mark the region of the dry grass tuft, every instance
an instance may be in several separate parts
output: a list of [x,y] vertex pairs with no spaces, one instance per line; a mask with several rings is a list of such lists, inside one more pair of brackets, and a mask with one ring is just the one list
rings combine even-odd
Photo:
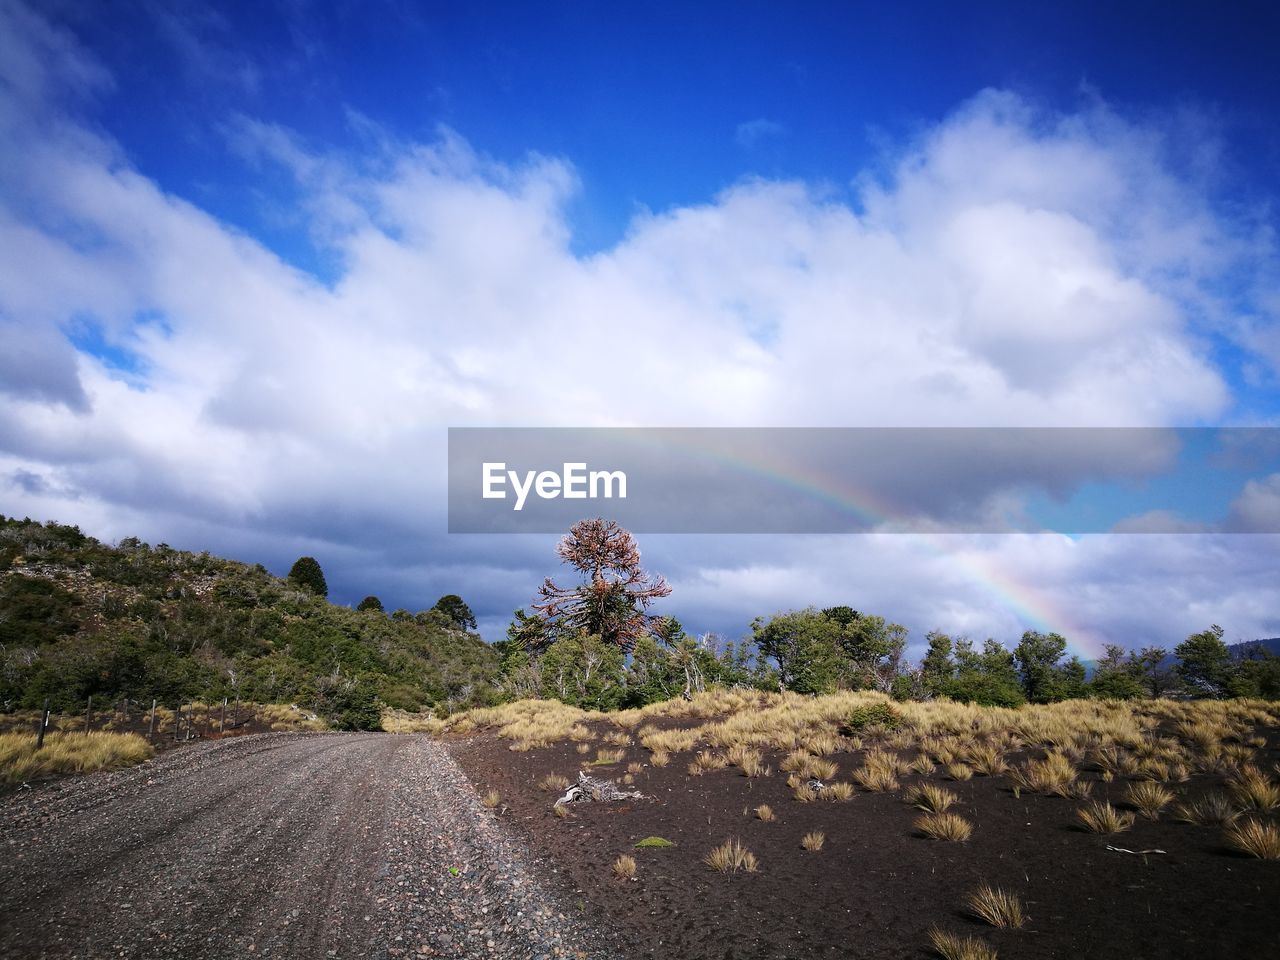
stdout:
[[1138,810],[1148,819],[1156,820],[1164,808],[1174,801],[1176,795],[1169,789],[1156,782],[1143,781],[1130,784],[1125,793],[1125,801]]
[[910,788],[904,797],[908,802],[922,810],[933,813],[945,813],[954,803],[958,802],[958,797],[950,791],[938,785],[930,783],[923,783]]
[[1220,792],[1210,792],[1197,799],[1179,804],[1175,812],[1176,819],[1201,826],[1223,826],[1233,823],[1240,815],[1242,811],[1234,805],[1229,797]]
[[1268,777],[1255,767],[1250,766],[1241,769],[1228,784],[1228,789],[1238,804],[1248,810],[1254,810],[1262,812],[1270,812],[1280,807],[1280,786],[1272,782]]
[[587,743],[579,743],[576,748],[577,753],[584,755],[591,751],[591,746]]
[[1228,844],[1235,849],[1261,859],[1280,860],[1280,830],[1273,824],[1264,823],[1254,819],[1249,819],[1228,829],[1225,837]]
[[945,770],[946,776],[955,781],[967,781],[973,778],[973,769],[963,762],[954,762],[946,765]]
[[704,863],[721,873],[728,873],[741,871],[751,873],[758,872],[758,859],[734,837],[714,849],[704,859]]
[[998,928],[1020,929],[1026,921],[1024,908],[1017,895],[988,885],[984,885],[968,896],[968,904],[975,916]]
[[663,751],[656,751],[650,757],[650,764],[656,768],[662,768],[667,766],[670,761],[670,754]]
[[763,804],[755,808],[754,812],[757,818],[763,822],[771,822],[775,820],[775,815],[773,810],[768,804]]
[[1135,820],[1135,814],[1118,810],[1108,802],[1095,801],[1077,810],[1077,816],[1088,830],[1095,833],[1113,834],[1125,831],[1131,828]]
[[493,809],[499,805],[500,801],[500,794],[495,790],[490,790],[481,797],[481,802],[486,808]]
[[703,750],[698,753],[688,765],[688,773],[695,776],[699,776],[708,771],[726,768],[728,760],[722,755]]
[[568,816],[568,810],[565,804],[561,803],[556,803],[552,808],[554,815],[558,818],[564,818]]
[[594,765],[609,765],[617,763],[625,758],[625,749],[616,749],[608,750],[598,748],[596,758],[592,763]]
[[793,799],[799,802],[812,802],[818,798],[818,791],[809,786],[807,782],[797,782],[793,788]]
[[151,757],[154,751],[144,738],[135,734],[122,734],[102,732],[78,733],[47,733],[42,750],[35,751],[36,735],[12,732],[0,735],[0,783],[20,783],[60,774],[89,772],[126,766],[141,762]]
[[820,831],[813,831],[805,834],[801,841],[802,848],[808,851],[815,852],[822,849],[825,842],[825,834]]
[[539,783],[540,788],[547,791],[556,792],[562,792],[568,789],[571,781],[566,777],[559,774],[552,773],[545,776]]
[[972,833],[972,825],[966,820],[958,815],[949,813],[925,813],[915,820],[915,828],[931,839],[943,841],[958,842],[968,841]]
[[845,782],[835,782],[826,785],[825,789],[820,792],[821,799],[833,802],[842,802],[850,800],[854,794],[854,789],[852,784]]
[[933,928],[930,932],[930,941],[935,951],[945,960],[997,960],[997,954],[995,950],[979,939],[971,937],[965,937]]
[[637,864],[634,858],[629,855],[624,855],[619,856],[614,862],[612,867],[614,875],[620,879],[631,879],[635,877],[637,870]]

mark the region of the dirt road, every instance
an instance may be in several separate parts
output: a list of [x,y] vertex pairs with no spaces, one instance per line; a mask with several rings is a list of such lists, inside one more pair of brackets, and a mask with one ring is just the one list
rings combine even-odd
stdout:
[[443,749],[425,738],[371,734],[274,734],[204,743],[125,771],[70,780],[13,795],[0,803],[0,957],[272,958],[506,957],[611,956],[614,950],[557,904],[548,886],[531,872],[524,854],[480,805],[463,773]]

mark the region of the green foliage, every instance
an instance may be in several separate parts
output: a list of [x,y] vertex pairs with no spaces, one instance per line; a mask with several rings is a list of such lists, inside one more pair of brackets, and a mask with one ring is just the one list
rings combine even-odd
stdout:
[[607,710],[618,709],[623,698],[624,656],[616,644],[606,643],[594,635],[578,634],[564,637],[552,644],[538,660],[542,696],[586,709]]
[[955,640],[956,667],[954,676],[945,682],[940,692],[956,700],[988,706],[1016,707],[1026,702],[1013,655],[994,639],[987,639],[981,652],[976,651],[969,640]]
[[1223,629],[1215,624],[1205,631],[1191,635],[1174,649],[1175,654],[1180,660],[1177,669],[1179,676],[1189,691],[1203,697],[1220,698],[1229,695],[1233,671],[1230,652],[1223,640]]
[[357,610],[363,612],[370,612],[385,613],[383,605],[378,597],[373,595],[368,595],[356,607]]
[[[347,716],[349,726],[368,725],[370,697],[407,710],[439,703],[450,709],[496,702],[497,656],[479,639],[446,630],[447,621],[439,613],[383,617],[335,606],[268,573],[264,568],[127,540],[110,548],[70,527],[0,518],[0,554],[9,557],[9,571],[0,572],[0,626],[22,624],[19,634],[0,641],[0,708],[35,708],[49,695],[56,710],[82,709],[86,698],[156,700],[171,706],[188,699],[218,700],[225,696],[268,702],[294,702],[334,716]],[[340,683],[359,692],[360,701],[327,708]],[[45,627],[44,633],[29,630],[32,619]]]
[[1044,634],[1029,630],[1024,633],[1014,652],[1021,677],[1024,695],[1030,703],[1047,703],[1066,698],[1062,694],[1065,685],[1064,678],[1057,665],[1067,646],[1067,640],[1057,633]]
[[0,621],[0,644],[37,646],[49,643],[75,632],[79,602],[76,596],[51,581],[33,576],[13,575],[6,578],[0,586],[0,610],[5,611]]
[[326,581],[319,563],[313,557],[305,556],[298,559],[290,569],[287,579],[292,583],[320,597],[327,597],[328,590]]
[[469,630],[475,630],[477,626],[476,618],[467,604],[457,594],[448,594],[440,598],[432,609],[441,613],[458,629]]
[[753,641],[762,656],[770,658],[777,664],[781,686],[800,693],[827,693],[835,689],[841,670],[841,659],[838,645],[842,630],[838,620],[825,616],[813,607],[802,610],[776,614],[767,620],[758,617],[752,624]]
[[652,848],[670,848],[677,845],[673,842],[657,836],[649,836],[637,842],[634,846],[641,849]]
[[886,703],[874,703],[854,709],[848,716],[843,725],[846,733],[857,735],[869,727],[877,727],[892,731],[900,729],[906,721],[898,710]]
[[330,683],[322,693],[317,711],[337,730],[381,730],[381,705],[375,692],[351,681]]

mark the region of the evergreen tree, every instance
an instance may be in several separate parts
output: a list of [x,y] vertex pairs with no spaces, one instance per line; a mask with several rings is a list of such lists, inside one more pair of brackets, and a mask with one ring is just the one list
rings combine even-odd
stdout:
[[472,611],[459,595],[450,594],[441,597],[436,603],[433,609],[442,613],[459,629],[470,630],[475,630],[477,626],[477,621]]
[[1060,698],[1059,693],[1062,688],[1062,679],[1057,666],[1067,646],[1065,638],[1055,633],[1045,634],[1027,630],[1013,653],[1017,662],[1026,699],[1033,703],[1047,703]]
[[288,575],[288,580],[322,598],[327,598],[328,590],[326,581],[319,563],[313,557],[305,556],[298,559],[292,567]]
[[373,595],[369,595],[362,600],[357,606],[357,611],[369,611],[381,613],[385,612],[383,605],[378,597]]

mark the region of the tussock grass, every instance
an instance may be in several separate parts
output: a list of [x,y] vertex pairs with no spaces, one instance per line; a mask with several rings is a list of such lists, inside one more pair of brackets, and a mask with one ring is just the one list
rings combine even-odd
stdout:
[[953,762],[945,766],[945,774],[954,781],[967,781],[973,778],[973,769],[963,762]]
[[914,826],[929,839],[953,842],[963,842],[968,840],[972,833],[972,825],[966,820],[958,815],[949,813],[925,813],[915,820]]
[[609,765],[617,763],[621,761],[625,758],[625,749],[597,749],[596,759],[591,763],[594,765]]
[[1130,812],[1120,811],[1107,802],[1094,801],[1077,810],[1077,817],[1088,830],[1095,833],[1112,834],[1123,832],[1131,828],[1135,820],[1135,815]]
[[576,747],[576,752],[582,755],[587,754],[591,752],[591,746],[587,743],[579,743]]
[[566,818],[568,815],[568,810],[565,804],[561,803],[555,803],[552,809],[554,815],[558,818]]
[[1242,811],[1233,803],[1231,798],[1218,791],[1213,791],[1193,800],[1180,803],[1174,812],[1177,820],[1201,826],[1224,826],[1233,823],[1240,815]]
[[500,794],[495,790],[490,790],[481,797],[481,803],[487,808],[492,809],[497,807],[500,802]]
[[908,789],[905,796],[907,802],[926,812],[937,813],[945,813],[954,803],[958,802],[958,797],[950,791],[938,785],[930,783],[922,783]]
[[728,760],[722,755],[703,750],[698,753],[688,765],[688,774],[698,776],[708,771],[726,768]]
[[899,757],[895,754],[874,749],[868,751],[864,756],[862,765],[853,775],[853,779],[866,790],[873,792],[880,792],[898,789],[900,785],[898,778],[900,767]]
[[818,791],[809,786],[807,782],[798,782],[793,787],[793,799],[799,802],[812,802],[818,799]]
[[666,767],[670,761],[670,753],[659,751],[650,755],[650,764],[654,767],[659,768]]
[[1163,809],[1175,800],[1176,796],[1173,792],[1159,783],[1148,781],[1129,784],[1125,794],[1125,801],[1139,811],[1148,819],[1156,820]]
[[812,831],[805,834],[801,841],[801,847],[807,851],[814,852],[821,850],[825,842],[825,834],[821,831]]
[[1027,919],[1020,898],[1015,894],[984,884],[967,897],[968,906],[975,916],[998,928],[1020,929]]
[[768,804],[761,804],[755,808],[754,812],[757,819],[763,822],[771,822],[775,820],[775,815],[773,810]]
[[1248,819],[1226,830],[1225,841],[1233,848],[1261,859],[1280,860],[1280,830],[1274,825],[1254,819]]
[[629,855],[624,854],[619,856],[614,862],[612,866],[613,873],[617,878],[627,880],[635,877],[637,870],[637,864],[635,859]]
[[744,872],[753,873],[758,871],[758,859],[738,839],[732,838],[710,851],[704,859],[704,863],[721,873]]
[[106,732],[74,733],[47,733],[43,747],[35,751],[36,735],[12,732],[0,735],[0,782],[8,784],[24,782],[62,774],[83,773],[126,766],[141,762],[151,757],[154,751],[144,738],[135,734],[122,734]]
[[930,932],[930,942],[937,954],[945,960],[997,960],[997,952],[984,942],[974,937],[963,936],[933,928]]
[[1255,767],[1249,766],[1243,768],[1230,778],[1227,785],[1229,791],[1238,805],[1248,810],[1254,810],[1262,812],[1270,812],[1280,807],[1280,787]]
[[639,849],[647,849],[651,848],[662,849],[674,847],[675,843],[664,838],[656,836],[649,836],[637,842],[634,846]]
[[562,792],[568,789],[571,781],[566,777],[559,774],[552,773],[546,775],[539,783],[539,787],[544,790],[554,792]]
[[854,788],[852,784],[845,782],[834,782],[826,785],[820,794],[822,800],[834,802],[842,802],[850,800],[854,794]]

